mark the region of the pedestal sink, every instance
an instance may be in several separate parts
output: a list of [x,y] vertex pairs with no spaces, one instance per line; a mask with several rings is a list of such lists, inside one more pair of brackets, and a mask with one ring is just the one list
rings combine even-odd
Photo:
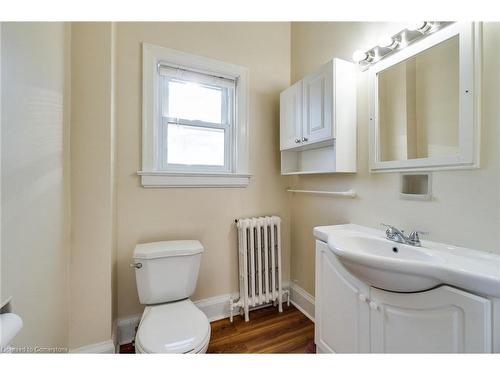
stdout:
[[464,248],[428,241],[422,241],[422,247],[415,247],[386,240],[384,232],[353,224],[317,227],[313,229],[315,236],[328,244],[329,249],[335,254],[343,265],[353,274],[371,286],[389,291],[404,292],[415,292],[427,290],[442,284],[447,284],[480,294],[495,297],[500,297],[500,256],[491,253]]

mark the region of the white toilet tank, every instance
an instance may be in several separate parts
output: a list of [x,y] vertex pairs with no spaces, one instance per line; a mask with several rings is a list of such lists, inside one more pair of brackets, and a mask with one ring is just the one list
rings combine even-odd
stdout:
[[198,241],[194,240],[180,240],[178,241],[164,241],[151,243],[139,244],[135,247],[133,257],[136,270],[136,281],[140,303],[146,305],[170,302],[187,298],[193,294],[195,289],[198,275],[203,248],[202,244]]

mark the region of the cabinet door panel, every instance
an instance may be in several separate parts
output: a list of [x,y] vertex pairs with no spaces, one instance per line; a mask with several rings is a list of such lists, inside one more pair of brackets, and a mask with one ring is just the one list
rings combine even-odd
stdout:
[[368,297],[369,288],[365,285],[350,275],[340,263],[325,243],[317,240],[316,261],[316,293],[315,316],[315,341],[320,351],[325,352],[352,353],[369,351],[369,309],[367,303],[360,299],[360,295]]
[[332,95],[332,64],[326,64],[321,70],[316,73],[306,77],[303,81],[303,97],[304,101],[303,118],[303,136],[308,140],[304,143],[313,143],[333,138],[332,117],[333,98]]
[[282,150],[292,148],[297,146],[296,140],[300,140],[302,136],[302,80],[287,89],[280,94],[280,149]]
[[373,302],[370,314],[371,342],[372,352],[387,353],[452,353],[475,352],[491,352],[491,306],[489,300],[447,286],[420,293],[394,293],[372,288],[370,292],[370,297]]

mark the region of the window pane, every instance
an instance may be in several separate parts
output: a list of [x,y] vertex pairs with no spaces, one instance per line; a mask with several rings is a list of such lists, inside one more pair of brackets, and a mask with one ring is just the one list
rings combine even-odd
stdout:
[[206,86],[191,82],[174,81],[170,80],[168,83],[168,117],[180,118],[190,120],[197,120],[207,122],[218,123],[222,122],[221,108],[222,100],[222,89],[220,88]]
[[167,162],[171,164],[197,165],[224,166],[224,129],[218,129],[189,126],[169,123],[168,128],[167,155]]

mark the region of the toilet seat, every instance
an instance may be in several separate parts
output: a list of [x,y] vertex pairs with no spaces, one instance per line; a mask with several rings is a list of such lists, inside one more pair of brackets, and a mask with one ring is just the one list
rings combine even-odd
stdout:
[[158,305],[147,306],[143,313],[137,333],[135,343],[137,352],[142,353],[204,353],[207,349],[210,338],[210,325],[207,318],[203,312],[188,299],[180,301]]
[[[203,354],[207,351],[210,339],[210,335],[208,335],[206,342],[205,342],[201,345],[193,350],[186,353],[180,353],[183,354]],[[135,350],[136,354],[160,354],[156,352],[149,352],[145,350],[141,347],[140,342],[136,341],[135,346]],[[174,354],[176,353],[164,352],[164,354]]]

